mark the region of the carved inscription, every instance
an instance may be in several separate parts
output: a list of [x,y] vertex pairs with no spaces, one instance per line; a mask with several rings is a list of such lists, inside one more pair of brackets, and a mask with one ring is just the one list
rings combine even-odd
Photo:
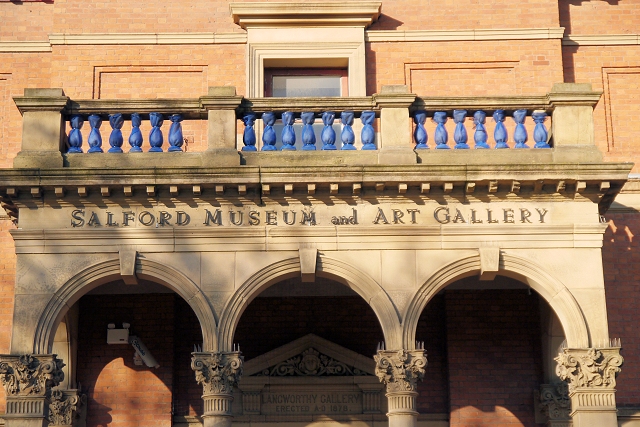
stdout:
[[362,394],[357,392],[337,392],[315,393],[278,393],[271,392],[262,394],[262,412],[266,414],[286,415],[309,414],[355,414],[362,413]]

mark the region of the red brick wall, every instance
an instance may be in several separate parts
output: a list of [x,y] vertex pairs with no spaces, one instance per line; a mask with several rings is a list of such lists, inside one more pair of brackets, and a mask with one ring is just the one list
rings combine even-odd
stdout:
[[[146,294],[142,295],[89,295],[82,298],[80,303],[77,380],[88,395],[87,427],[145,427],[152,426],[171,427],[174,345],[174,301],[177,297],[172,294]],[[158,369],[133,365],[134,349],[129,345],[106,345],[106,330],[108,323],[115,323],[119,327],[123,322],[131,323],[132,330],[144,343],[160,365]]]
[[450,427],[496,427],[535,426],[533,399],[533,391],[538,388],[542,380],[541,349],[538,298],[536,294],[528,295],[526,290],[486,290],[458,291],[445,292],[446,306],[449,382],[451,413]]
[[634,213],[606,214],[609,225],[604,237],[603,253],[607,308],[609,324],[609,332],[611,337],[622,338],[622,354],[625,360],[622,370],[617,380],[617,386],[616,401],[619,406],[638,406],[640,399],[640,315],[638,311],[638,301],[640,301],[640,246],[638,240],[640,233],[640,214]]

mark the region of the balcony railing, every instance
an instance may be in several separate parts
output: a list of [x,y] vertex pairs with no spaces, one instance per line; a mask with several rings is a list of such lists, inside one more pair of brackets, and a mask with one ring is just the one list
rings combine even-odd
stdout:
[[[367,97],[319,98],[245,98],[235,95],[234,87],[211,88],[210,93],[197,99],[151,100],[69,100],[60,89],[25,89],[25,96],[13,98],[24,117],[22,149],[15,161],[15,167],[52,167],[64,156],[63,164],[72,165],[78,155],[140,153],[185,152],[188,144],[191,151],[224,154],[225,162],[240,162],[240,156],[269,156],[278,151],[328,151],[324,156],[336,156],[338,151],[378,151],[377,163],[416,163],[435,150],[502,149],[546,149],[567,146],[594,146],[592,110],[601,95],[585,84],[557,84],[546,96],[421,98],[408,92],[404,86],[383,87],[382,93]],[[51,157],[54,151],[61,155]]]

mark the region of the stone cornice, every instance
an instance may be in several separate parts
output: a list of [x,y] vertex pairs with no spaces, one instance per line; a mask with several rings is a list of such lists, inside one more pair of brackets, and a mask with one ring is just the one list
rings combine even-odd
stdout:
[[308,26],[316,26],[332,27],[341,26],[355,26],[366,27],[376,20],[380,16],[381,2],[377,1],[349,1],[347,2],[267,2],[230,3],[229,7],[234,21],[243,28],[259,27]]
[[562,39],[565,29],[562,27],[553,27],[551,28],[529,28],[507,29],[480,29],[458,30],[371,30],[366,32],[365,39],[368,42],[421,42],[454,41],[478,41],[523,40]]
[[628,45],[640,45],[640,34],[614,34],[608,35],[600,34],[578,35],[569,34],[563,37],[562,42],[563,46],[605,46]]

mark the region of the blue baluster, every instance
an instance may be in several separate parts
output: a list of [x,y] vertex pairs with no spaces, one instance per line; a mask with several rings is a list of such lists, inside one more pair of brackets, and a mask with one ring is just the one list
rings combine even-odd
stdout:
[[315,114],[312,112],[301,112],[301,119],[303,123],[302,135],[302,139],[303,145],[302,150],[308,151],[312,151],[316,150],[316,139],[314,131],[312,126],[315,120]]
[[487,149],[491,147],[487,144],[488,136],[484,125],[486,121],[486,112],[478,110],[474,114],[474,123],[475,127],[474,140],[474,149]]
[[69,147],[68,153],[82,153],[82,141],[83,143],[82,135],[80,129],[82,128],[84,121],[83,117],[79,115],[73,115],[70,120],[70,124],[72,128],[69,134],[68,140],[70,148]]
[[276,151],[276,135],[273,126],[275,124],[276,118],[275,114],[272,112],[266,112],[262,114],[262,119],[265,127],[263,133],[262,137],[263,145],[261,151]]
[[343,111],[341,114],[341,120],[343,127],[341,134],[342,150],[357,150],[354,146],[355,139],[355,135],[352,128],[354,121],[355,116],[353,111]]
[[375,131],[372,125],[375,119],[375,111],[363,111],[360,118],[364,126],[361,132],[362,150],[376,150],[375,139]]
[[163,115],[160,113],[150,113],[150,120],[152,127],[149,137],[149,142],[151,147],[148,152],[162,152],[163,138],[161,127],[163,123]]
[[295,145],[296,137],[293,125],[295,122],[295,116],[293,112],[284,112],[282,115],[282,120],[284,127],[282,131],[282,146],[281,151],[295,151],[296,149]]
[[526,118],[527,110],[521,109],[514,111],[513,118],[516,123],[516,127],[514,133],[515,148],[531,148],[525,143],[528,141],[528,137],[524,122]]
[[139,113],[132,113],[131,118],[132,129],[128,141],[131,147],[129,153],[142,152],[141,148],[143,141],[143,136],[140,130],[141,120]]
[[448,140],[448,134],[446,129],[444,125],[447,121],[447,117],[446,112],[435,112],[433,118],[433,119],[437,124],[435,132],[434,139],[436,143],[436,149],[450,149],[447,144]]
[[184,142],[181,123],[183,121],[183,117],[179,114],[175,114],[168,117],[172,123],[170,127],[169,132],[168,140],[170,145],[167,152],[181,152],[183,151],[181,147]]
[[322,119],[324,126],[321,135],[321,139],[323,143],[322,150],[336,150],[335,144],[336,138],[336,134],[333,128],[335,117],[335,113],[331,111],[323,112]]
[[414,112],[413,120],[416,125],[414,132],[414,141],[416,144],[415,149],[427,149],[429,148],[427,144],[428,139],[428,135],[424,126],[427,118],[427,113],[423,110],[419,110]]
[[504,110],[496,110],[493,115],[493,118],[496,123],[496,126],[494,132],[494,138],[496,143],[495,148],[497,149],[510,148],[507,144],[508,136],[506,129],[503,123],[505,119],[505,114]]
[[102,119],[97,114],[93,114],[88,117],[91,129],[88,139],[88,143],[90,147],[87,153],[104,153],[101,147],[102,143],[101,135],[99,129],[102,123]]
[[467,114],[467,110],[454,110],[453,113],[454,122],[456,123],[456,127],[454,133],[454,140],[456,144],[453,149],[470,149],[469,145],[467,144],[468,138],[467,132],[464,123]]
[[254,128],[254,125],[257,115],[252,113],[250,113],[243,116],[242,120],[245,126],[243,134],[243,140],[244,146],[242,147],[242,151],[257,151],[256,144],[256,136]]
[[551,148],[547,141],[548,137],[548,133],[546,128],[544,124],[547,118],[547,113],[543,111],[541,112],[535,112],[531,115],[536,125],[535,126],[533,136],[535,143],[534,148]]
[[123,138],[121,129],[124,122],[124,118],[122,114],[118,113],[109,115],[109,122],[112,129],[111,133],[109,137],[109,143],[111,147],[108,151],[110,153],[123,153],[122,147],[123,143]]

